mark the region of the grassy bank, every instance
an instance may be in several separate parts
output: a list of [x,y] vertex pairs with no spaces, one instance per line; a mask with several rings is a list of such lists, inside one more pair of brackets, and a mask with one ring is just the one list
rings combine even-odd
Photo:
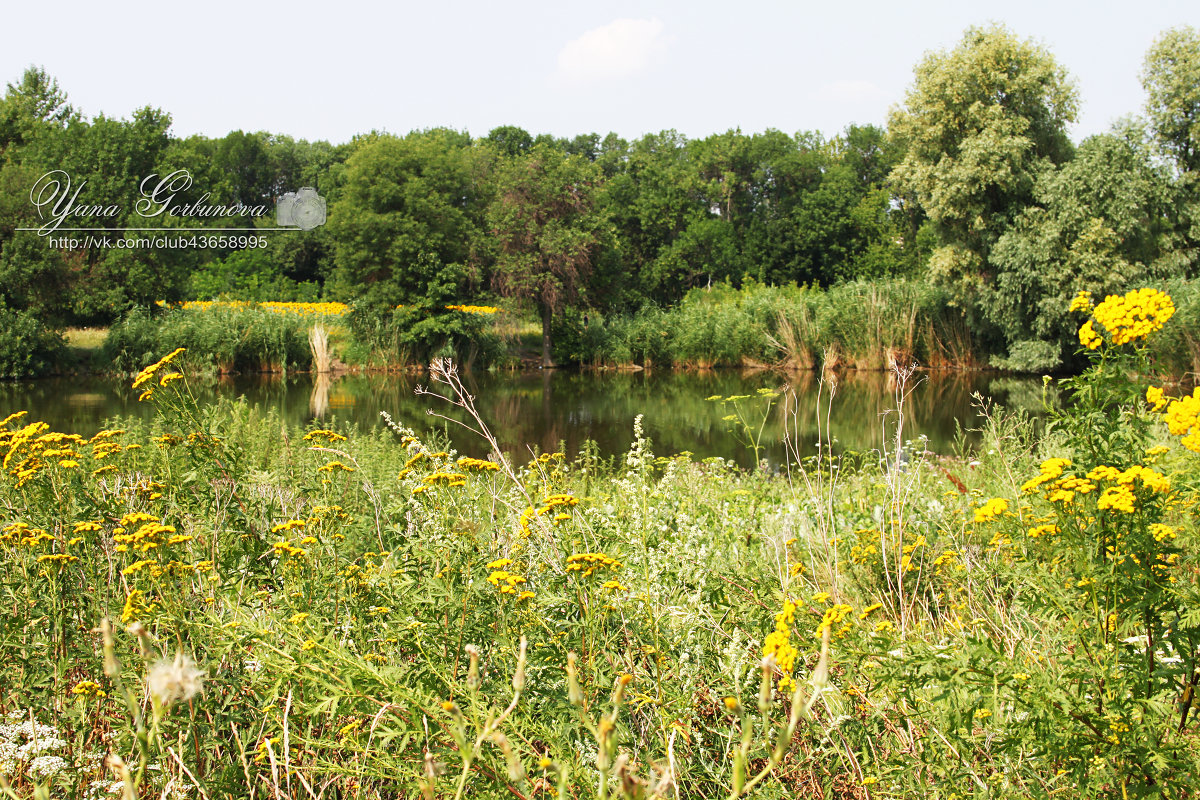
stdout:
[[[1019,365],[1023,360],[1004,353],[1004,337],[981,323],[978,310],[954,301],[947,290],[924,283],[897,279],[877,282],[849,282],[826,289],[768,286],[751,282],[737,289],[724,285],[690,291],[678,306],[667,309],[648,307],[631,314],[608,316],[569,308],[555,317],[553,331],[554,354],[558,364],[598,368],[649,368],[766,367],[787,370],[885,370],[912,362],[931,369],[969,369]],[[516,305],[504,310],[491,306],[403,307],[382,312],[335,303],[193,303],[155,313],[135,311],[114,325],[98,351],[94,333],[72,332],[68,346],[38,346],[12,355],[10,375],[95,368],[131,372],[156,354],[180,345],[188,348],[188,369],[219,372],[281,372],[314,370],[308,334],[318,321],[328,333],[328,353],[336,367],[386,370],[423,369],[432,358],[452,357],[464,368],[510,368],[536,362],[540,348],[540,323]],[[1174,297],[1180,323],[1162,337],[1150,362],[1151,375],[1179,381],[1200,371],[1200,283],[1176,280],[1167,288]],[[1062,342],[1046,344],[1047,351],[1071,352],[1078,344],[1073,334]],[[1086,362],[1068,355],[1060,363],[1059,372],[1077,372]]]
[[[289,429],[238,404],[197,408],[170,355],[135,380],[159,415],[81,440],[20,419],[4,420],[0,580],[13,613],[0,618],[5,687],[0,696],[0,766],[21,798],[45,786],[53,795],[206,797],[941,797],[1194,797],[1200,750],[1190,702],[1200,644],[1195,468],[1200,400],[1163,398],[1136,380],[1151,352],[1140,337],[1119,345],[1120,318],[1095,310],[1108,323],[1088,371],[1063,386],[1075,402],[1042,442],[1020,418],[991,414],[979,452],[957,460],[901,450],[901,431],[883,454],[833,461],[799,446],[781,478],[654,451],[643,435],[621,457],[543,455],[521,467],[495,453],[481,419],[478,446],[460,454],[397,427],[376,432]],[[768,392],[733,399],[746,446],[756,446],[753,406],[788,402]],[[469,407],[452,373],[441,372],[436,390]]]

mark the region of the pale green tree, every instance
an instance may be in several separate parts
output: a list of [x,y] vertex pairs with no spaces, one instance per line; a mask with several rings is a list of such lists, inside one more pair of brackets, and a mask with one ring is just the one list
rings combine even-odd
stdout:
[[1064,129],[1077,113],[1077,92],[1071,79],[1047,49],[1031,41],[1022,40],[1001,25],[968,29],[956,49],[928,54],[915,68],[915,79],[902,107],[892,110],[888,130],[905,155],[892,173],[893,186],[899,195],[915,198],[936,227],[942,244],[931,259],[931,267],[939,277],[953,281],[987,282],[989,252],[1012,219],[1029,203],[1039,171],[1070,158],[1071,145]]
[[1174,198],[1175,239],[1173,248],[1177,258],[1193,276],[1200,267],[1200,32],[1190,26],[1166,31],[1147,52],[1142,78],[1147,94],[1146,110],[1158,144],[1178,169]]
[[1174,160],[1182,171],[1200,171],[1200,31],[1190,27],[1168,30],[1157,39],[1147,54],[1142,79],[1147,95],[1147,113],[1159,144]]

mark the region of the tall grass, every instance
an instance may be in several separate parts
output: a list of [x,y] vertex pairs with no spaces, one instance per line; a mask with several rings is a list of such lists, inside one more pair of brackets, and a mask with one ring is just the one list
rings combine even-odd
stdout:
[[193,369],[205,368],[220,372],[285,372],[289,370],[307,370],[312,363],[313,354],[308,341],[309,322],[301,317],[276,313],[253,307],[214,306],[208,309],[174,309],[153,315],[143,310],[135,310],[111,327],[103,348],[106,361],[119,371],[135,371],[154,357],[175,347],[187,347],[189,364]]
[[800,370],[842,368],[883,370],[915,360],[923,365],[944,368],[973,366],[980,360],[963,316],[950,306],[948,294],[925,284],[897,280],[874,283],[861,281],[838,285],[827,290],[768,286],[751,282],[739,289],[724,285],[690,291],[676,309],[647,308],[632,315],[603,318],[592,314],[584,326],[581,315],[568,315],[561,326],[560,339],[565,357],[590,366],[660,365],[696,368],[739,366],[766,366]]

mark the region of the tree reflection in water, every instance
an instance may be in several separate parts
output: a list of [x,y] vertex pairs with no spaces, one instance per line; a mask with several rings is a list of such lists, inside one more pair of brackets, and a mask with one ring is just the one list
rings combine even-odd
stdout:
[[[729,435],[720,404],[705,399],[714,395],[754,395],[759,388],[790,387],[795,393],[775,405],[763,431],[767,459],[776,464],[783,458],[784,417],[793,415],[802,451],[814,452],[820,411],[839,450],[866,451],[883,446],[885,413],[895,405],[888,373],[847,371],[837,374],[833,406],[827,405],[829,386],[817,373],[719,370],[684,372],[659,371],[582,373],[559,369],[524,373],[470,373],[463,378],[502,446],[519,461],[527,460],[530,450],[553,451],[562,446],[573,456],[587,439],[596,441],[602,454],[622,454],[631,444],[633,419],[641,413],[655,452],[666,456],[688,450],[697,458],[724,456],[747,466],[753,458]],[[237,396],[258,407],[274,410],[286,423],[354,424],[373,430],[381,425],[378,412],[386,410],[400,423],[421,430],[442,429],[461,452],[478,456],[484,446],[462,430],[425,414],[431,399],[416,397],[414,387],[426,378],[412,375],[274,376],[249,375],[193,384],[201,401]],[[933,372],[918,374],[922,379],[907,399],[906,439],[926,435],[931,451],[950,452],[957,430],[976,427],[972,393],[1036,413],[1041,406],[1041,380],[985,373]],[[58,429],[88,434],[100,430],[106,418],[125,415],[145,417],[150,411],[123,380],[72,378],[0,384],[0,416],[22,408]],[[457,408],[437,408],[437,412],[456,418]]]

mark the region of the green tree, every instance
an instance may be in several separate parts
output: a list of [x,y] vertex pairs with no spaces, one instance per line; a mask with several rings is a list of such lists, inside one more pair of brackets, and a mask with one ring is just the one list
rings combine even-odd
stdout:
[[1172,159],[1178,171],[1174,195],[1175,255],[1191,276],[1200,271],[1200,31],[1190,27],[1166,31],[1147,52],[1142,78],[1147,94],[1147,113],[1157,141],[1164,153]]
[[50,129],[60,129],[78,118],[78,113],[66,102],[67,96],[60,88],[58,82],[41,68],[30,66],[24,73],[20,82],[16,84],[8,83],[5,97],[0,100],[0,155],[11,146],[20,146],[28,143],[40,132]]
[[500,293],[534,303],[541,314],[543,334],[543,366],[553,366],[551,328],[554,313],[586,293],[587,282],[606,231],[606,223],[596,204],[597,187],[602,179],[599,166],[581,157],[567,154],[550,146],[538,144],[525,155],[503,161],[495,177],[495,198],[487,210],[487,223],[496,247],[491,282]]
[[1190,26],[1167,31],[1156,40],[1146,55],[1142,81],[1147,94],[1147,112],[1155,135],[1162,148],[1175,162],[1181,171],[1190,172],[1200,171],[1200,32]]
[[[626,278],[624,298],[610,292],[607,296],[614,307],[623,299],[636,306],[648,300],[660,303],[677,302],[697,279],[702,285],[715,270],[720,276],[725,259],[711,248],[720,239],[719,252],[735,252],[731,228],[724,232],[709,224],[710,212],[690,156],[688,140],[674,130],[645,135],[625,147],[613,137],[607,138],[598,162],[608,177],[597,201],[614,226]],[[680,241],[694,224],[688,243]]]
[[888,129],[905,155],[891,174],[898,194],[915,197],[937,229],[943,246],[930,259],[936,276],[953,281],[986,282],[990,251],[1011,220],[1030,202],[1039,171],[1068,159],[1072,149],[1064,126],[1075,119],[1078,93],[1065,72],[1046,49],[1029,41],[1022,41],[1002,26],[968,29],[956,49],[927,55],[915,68],[915,80],[902,106],[891,113]]
[[508,157],[515,157],[526,153],[533,147],[534,139],[526,130],[517,126],[500,126],[491,130],[485,140],[489,143],[501,154]]
[[995,279],[981,291],[979,300],[990,318],[1005,331],[1010,356],[1000,363],[1011,368],[1041,370],[1058,367],[1063,353],[1075,348],[1076,320],[1066,311],[1073,297],[1082,289],[1101,297],[1126,290],[1129,286],[1166,278],[1172,268],[1163,255],[1170,233],[1171,180],[1164,170],[1154,164],[1148,143],[1139,127],[1127,125],[1112,133],[1093,136],[1083,142],[1073,160],[1041,174],[1034,189],[1034,203],[1025,209],[998,241],[992,251]]
[[66,95],[55,80],[40,68],[29,67],[17,84],[8,83],[6,94],[0,100],[0,303],[15,313],[30,312],[23,320],[35,319],[52,326],[62,325],[66,320],[69,303],[70,272],[61,252],[48,247],[36,234],[18,229],[43,224],[29,200],[31,189],[42,174],[57,166],[39,155],[48,140],[61,139],[68,125],[79,123],[79,116],[66,101]]
[[[99,215],[74,218],[68,225],[106,229],[96,233],[113,241],[126,236],[118,229],[129,228],[193,226],[193,220],[163,215],[146,217],[136,213],[143,180],[157,174],[163,178],[162,159],[170,144],[170,115],[158,109],[147,107],[136,110],[130,120],[98,116],[89,121],[73,121],[60,136],[43,140],[37,158],[46,166],[65,170],[75,185],[84,184],[79,203],[119,208],[116,216]],[[179,300],[197,255],[184,249],[96,247],[64,254],[71,266],[72,307],[70,313],[73,321],[91,324],[108,322],[135,305],[151,305],[157,300]]]
[[329,236],[333,242],[336,290],[346,297],[361,296],[378,312],[400,305],[420,305],[433,312],[462,299],[467,283],[471,249],[486,200],[483,177],[487,151],[473,146],[468,135],[443,128],[404,136],[378,135],[360,144],[347,161],[341,196],[329,212]]

